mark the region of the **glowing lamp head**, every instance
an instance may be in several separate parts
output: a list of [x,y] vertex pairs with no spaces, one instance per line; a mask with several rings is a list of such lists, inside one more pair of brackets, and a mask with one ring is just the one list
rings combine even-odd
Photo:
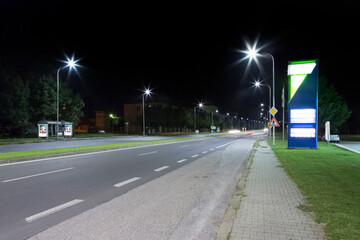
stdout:
[[201,109],[203,107],[203,103],[199,103],[198,107],[199,106]]
[[256,45],[255,45],[252,47],[248,46],[248,50],[244,52],[248,55],[247,56],[250,60],[251,61],[253,59],[257,60],[256,59],[256,57],[259,56],[258,51],[260,50],[256,49]]
[[72,58],[66,57],[66,61],[62,61],[67,65],[64,67],[69,67],[70,71],[72,69],[76,69],[76,67],[80,66],[76,63],[80,60],[74,60],[74,56],[70,57]]
[[254,83],[255,87],[260,87],[261,83],[258,81],[257,81]]
[[152,92],[148,89],[147,88],[144,92],[146,95],[150,95],[151,93]]

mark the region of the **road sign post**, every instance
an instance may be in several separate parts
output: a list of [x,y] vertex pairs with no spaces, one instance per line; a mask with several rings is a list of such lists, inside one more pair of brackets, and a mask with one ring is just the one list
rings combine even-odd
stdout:
[[274,105],[269,111],[270,113],[273,117],[274,118],[270,121],[269,126],[269,127],[273,127],[273,140],[273,145],[275,145],[275,129],[274,127],[279,127],[274,125],[276,125],[276,124],[272,124],[272,123],[274,119],[277,124],[278,125],[278,123],[276,119],[275,120],[275,115],[278,111],[275,107]]

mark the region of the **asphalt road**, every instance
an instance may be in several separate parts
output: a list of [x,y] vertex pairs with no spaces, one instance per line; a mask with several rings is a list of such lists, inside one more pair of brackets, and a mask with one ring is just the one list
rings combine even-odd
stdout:
[[[183,142],[171,143],[153,146],[144,146],[71,156],[0,165],[0,239],[26,239],[53,226],[118,197],[124,195],[131,190],[150,182],[162,176],[178,169],[199,159],[205,160],[207,156],[226,149],[230,145],[244,141],[243,155],[247,154],[254,140],[251,136],[234,135],[222,137],[205,138]],[[197,169],[201,172],[202,164]],[[242,163],[234,162],[238,165]]]

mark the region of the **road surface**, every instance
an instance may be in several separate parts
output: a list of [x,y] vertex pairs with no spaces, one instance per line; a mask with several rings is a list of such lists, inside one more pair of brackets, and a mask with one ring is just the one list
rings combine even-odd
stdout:
[[[111,235],[103,238],[113,237],[120,232],[125,239],[136,239],[146,232],[148,239],[168,238],[177,239],[189,239],[201,233],[212,235],[223,215],[235,181],[239,176],[240,167],[247,158],[256,137],[241,135],[208,138],[151,146],[142,146],[50,159],[46,159],[0,165],[0,239],[26,239],[39,233],[33,239],[68,238],[73,238],[76,234],[81,239],[101,237],[102,230],[113,224],[117,227],[104,231]],[[146,205],[155,206],[161,202],[163,216],[169,216],[158,224],[153,218],[159,210],[147,209]],[[172,198],[177,196],[178,204],[174,210]],[[103,226],[99,226],[96,219],[102,219]],[[62,229],[63,237],[60,236],[57,228]],[[115,212],[117,214],[109,220],[109,216]],[[167,228],[159,233],[157,230],[163,227]],[[86,229],[81,233],[74,233],[80,229]],[[146,222],[145,232],[141,231]],[[115,219],[117,215],[122,219]],[[119,224],[119,220],[126,223]],[[96,223],[96,228],[91,223]],[[123,229],[117,228],[123,225]]]

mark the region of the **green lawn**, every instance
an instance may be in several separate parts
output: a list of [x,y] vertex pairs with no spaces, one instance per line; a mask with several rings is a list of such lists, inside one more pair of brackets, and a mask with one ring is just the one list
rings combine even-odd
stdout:
[[287,149],[287,141],[277,140],[275,147],[269,142],[285,169],[290,176],[295,182],[306,197],[308,204],[301,208],[314,212],[317,222],[325,224],[325,232],[328,239],[360,239],[360,155],[337,147],[330,144],[318,142],[318,150],[302,149],[295,149],[291,150]]
[[79,152],[93,150],[97,150],[113,148],[126,147],[152,144],[179,141],[191,140],[198,139],[198,137],[183,137],[181,138],[177,138],[158,140],[143,141],[135,142],[117,143],[113,144],[97,145],[87,146],[75,147],[59,148],[39,150],[26,151],[12,152],[4,153],[0,153],[0,163],[10,159],[15,159],[29,157],[52,155],[67,153],[74,152]]

